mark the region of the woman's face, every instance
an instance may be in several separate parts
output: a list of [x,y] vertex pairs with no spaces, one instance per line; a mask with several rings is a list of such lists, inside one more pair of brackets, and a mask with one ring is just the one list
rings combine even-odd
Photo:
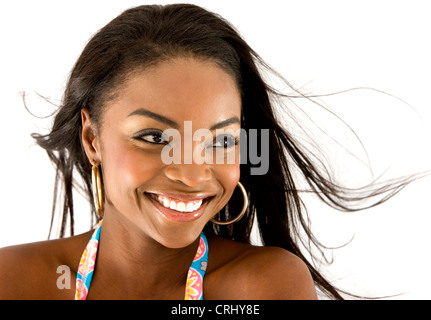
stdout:
[[[105,199],[105,215],[115,215],[116,219],[126,219],[147,236],[168,247],[185,247],[197,238],[207,222],[226,205],[239,180],[239,134],[241,114],[241,98],[234,78],[213,62],[190,58],[175,58],[158,64],[143,71],[134,73],[119,90],[115,99],[108,103],[95,144],[103,172]],[[171,134],[162,134],[167,128]],[[226,160],[234,158],[234,163]]]

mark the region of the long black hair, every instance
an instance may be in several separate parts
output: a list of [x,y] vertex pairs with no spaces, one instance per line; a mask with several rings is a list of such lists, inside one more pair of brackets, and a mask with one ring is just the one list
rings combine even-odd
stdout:
[[[89,198],[92,219],[99,219],[95,213],[91,184],[91,167],[83,148],[81,140],[81,108],[88,108],[92,120],[99,126],[104,105],[126,78],[128,73],[173,57],[185,55],[212,60],[233,76],[236,81],[242,97],[242,129],[269,129],[269,160],[268,173],[261,175],[250,174],[252,163],[241,164],[241,181],[248,193],[250,204],[245,216],[237,223],[227,226],[220,226],[210,223],[205,228],[205,232],[244,242],[250,242],[252,227],[256,222],[263,245],[281,247],[297,255],[306,263],[317,286],[331,298],[342,299],[342,295],[319,272],[309,257],[313,257],[312,246],[321,250],[323,247],[310,231],[306,209],[301,199],[296,177],[299,173],[306,183],[309,191],[314,193],[331,206],[344,211],[358,210],[350,204],[369,197],[380,196],[372,205],[383,201],[400,190],[408,181],[404,180],[374,188],[348,189],[336,184],[326,171],[294,137],[276,116],[274,101],[279,97],[287,97],[267,84],[263,79],[262,70],[272,71],[252,48],[245,42],[232,25],[216,14],[194,5],[175,4],[164,6],[141,6],[125,11],[96,33],[87,44],[71,72],[60,107],[57,111],[51,131],[47,135],[33,134],[38,144],[46,150],[57,171],[55,185],[51,230],[59,194],[63,196],[62,200],[60,237],[65,237],[67,223],[72,236],[74,221],[73,188],[79,186]],[[235,215],[241,207],[243,199],[234,195],[227,206],[219,214],[219,219],[232,218],[230,212]],[[300,92],[291,87],[292,91],[301,96]]]

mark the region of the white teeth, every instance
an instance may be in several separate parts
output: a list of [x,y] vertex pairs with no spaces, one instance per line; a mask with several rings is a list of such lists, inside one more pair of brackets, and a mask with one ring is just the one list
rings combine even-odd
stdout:
[[174,210],[181,212],[190,212],[198,210],[202,204],[203,200],[202,199],[198,200],[188,201],[185,202],[176,200],[171,200],[170,198],[166,198],[159,195],[151,194],[151,197],[156,200],[165,207]]
[[193,210],[197,210],[201,205],[203,201],[201,200],[200,200],[195,203],[194,204]]
[[186,211],[191,211],[195,210],[194,208],[194,204],[191,202],[189,202],[186,207]]
[[[178,204],[177,202],[176,209],[177,211],[184,212],[186,208],[184,202],[179,202]],[[172,200],[171,203],[173,202]]]
[[176,210],[176,203],[174,201],[170,201],[170,205],[169,208],[175,210]]

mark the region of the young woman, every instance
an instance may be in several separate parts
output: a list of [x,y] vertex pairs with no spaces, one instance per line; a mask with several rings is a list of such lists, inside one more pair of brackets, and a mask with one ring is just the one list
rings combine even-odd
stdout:
[[[317,298],[315,286],[330,297],[340,299],[341,295],[315,268],[301,249],[301,234],[305,234],[311,242],[319,245],[308,228],[306,217],[293,172],[302,174],[311,189],[328,204],[349,211],[349,201],[379,195],[386,197],[398,191],[406,181],[376,189],[367,194],[349,193],[331,181],[276,117],[273,102],[278,93],[263,81],[258,67],[266,65],[227,21],[195,5],[138,6],[124,12],[99,31],[86,46],[71,73],[62,102],[49,135],[33,135],[40,146],[46,150],[57,169],[57,183],[64,188],[62,238],[68,218],[73,232],[73,209],[72,190],[80,176],[98,222],[94,230],[87,233],[57,240],[0,249],[0,299],[313,299]],[[57,269],[63,265],[71,272],[73,285],[69,288],[59,288]],[[264,246],[250,245],[251,229],[255,221]],[[261,155],[261,170],[257,170],[251,151],[258,150]]]

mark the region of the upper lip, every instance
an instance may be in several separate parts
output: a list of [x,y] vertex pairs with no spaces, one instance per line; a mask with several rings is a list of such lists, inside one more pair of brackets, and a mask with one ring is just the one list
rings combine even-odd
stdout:
[[201,200],[214,196],[213,194],[205,193],[185,193],[165,192],[152,192],[148,191],[147,194],[152,194],[168,198],[182,201],[186,201]]

